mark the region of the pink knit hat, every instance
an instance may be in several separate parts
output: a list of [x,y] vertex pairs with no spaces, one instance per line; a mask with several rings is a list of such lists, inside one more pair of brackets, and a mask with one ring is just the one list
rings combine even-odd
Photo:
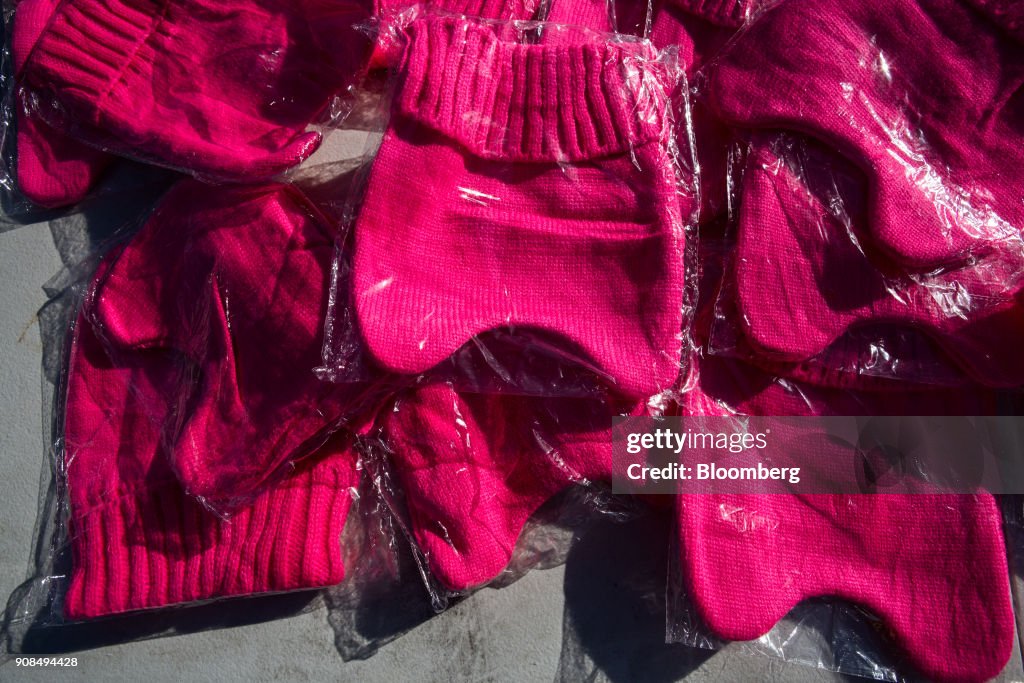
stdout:
[[[975,494],[861,495],[796,494],[788,495],[719,494],[679,496],[678,513],[683,575],[688,596],[702,620],[716,636],[731,640],[750,640],[764,635],[800,601],[821,596],[851,601],[880,617],[897,644],[924,675],[937,681],[984,680],[996,675],[1008,661],[1014,641],[1014,621],[1001,513],[993,496],[980,492]],[[991,414],[998,406],[994,393],[914,387],[905,391],[854,392],[805,386],[784,378],[774,378],[739,361],[712,357],[701,361],[699,384],[683,398],[682,415],[808,415]]]
[[356,456],[339,436],[299,465],[289,478],[256,496],[249,505],[226,520],[211,512],[185,491],[175,475],[163,444],[163,420],[174,414],[169,398],[175,394],[178,377],[175,359],[161,350],[111,354],[86,317],[79,320],[69,368],[64,441],[64,458],[70,514],[68,532],[73,558],[64,611],[69,618],[80,619],[224,597],[318,587],[339,583],[344,576],[340,540],[351,499],[350,488],[357,484]]
[[403,492],[411,530],[433,576],[446,588],[457,591],[480,586],[494,579],[507,566],[527,519],[547,500],[572,485],[609,481],[611,476],[611,417],[617,413],[638,412],[643,407],[585,398],[554,398],[457,392],[450,384],[431,382],[397,399],[391,411],[382,415],[381,434],[389,452],[396,482]]
[[64,0],[60,5],[23,66],[22,81],[35,107],[31,113],[98,146],[125,155],[217,179],[253,181],[268,178],[298,164],[319,146],[320,134],[306,129],[323,111],[332,97],[349,86],[362,67],[370,47],[366,38],[352,27],[369,13],[355,1],[342,0],[111,0]]
[[595,368],[624,396],[643,397],[673,386],[679,372],[683,314],[683,229],[676,178],[668,148],[666,76],[648,44],[599,42],[529,45],[502,40],[494,27],[452,17],[427,16],[411,24],[391,119],[374,164],[355,231],[354,296],[359,325],[370,354],[385,368],[402,373],[422,373],[446,358],[475,335],[502,326],[560,334],[563,353]]
[[731,125],[798,131],[828,144],[852,160],[867,177],[870,200],[865,230],[870,242],[908,270],[920,272],[962,263],[995,250],[1007,250],[1024,262],[1024,214],[1018,170],[1024,163],[1024,112],[1018,95],[1023,78],[1020,4],[963,0],[897,0],[880,13],[875,3],[864,0],[828,0],[816,3],[782,0],[761,14],[728,48],[711,74],[711,100],[717,112]]
[[[312,205],[292,186],[274,185],[226,190],[189,180],[176,185],[144,227],[117,255],[104,261],[79,321],[69,369],[65,432],[65,463],[70,506],[70,538],[75,559],[65,612],[74,619],[225,596],[316,587],[338,582],[343,573],[339,540],[357,477],[355,455],[345,437],[331,433],[362,404],[362,387],[322,384],[315,377],[334,237]],[[208,506],[233,506],[228,520],[209,510]]]
[[[976,380],[991,386],[1018,386],[1024,383],[1024,359],[1017,349],[1024,344],[1024,318],[1021,307],[1021,256],[1001,249],[967,264],[911,279],[901,275],[885,276],[885,259],[874,258],[850,236],[849,219],[855,230],[865,223],[863,186],[854,181],[851,192],[841,186],[858,175],[843,171],[840,158],[813,146],[773,145],[757,137],[743,177],[735,271],[738,316],[746,336],[756,350],[771,359],[797,363],[817,355],[848,331],[867,324],[889,324],[922,331]],[[844,216],[835,216],[833,202],[818,196],[810,185],[816,181],[842,190]],[[784,151],[781,157],[772,149],[776,146]]]
[[[20,88],[15,91],[15,108],[18,188],[31,201],[44,207],[60,207],[76,203],[82,199],[114,158],[109,155],[76,141],[44,123],[38,116],[31,116],[29,104],[23,100],[24,93]],[[22,69],[30,53],[57,9],[60,0],[22,0],[17,3],[11,45],[15,76],[20,79]]]
[[186,490],[215,506],[233,507],[251,496],[295,460],[319,448],[331,432],[346,422],[351,427],[373,413],[374,395],[369,385],[320,383],[312,371],[319,361],[335,235],[324,216],[293,186],[269,185],[226,190],[187,180],[172,189],[102,279],[95,295],[94,316],[106,340],[118,350],[162,349],[177,356],[181,377],[168,431],[174,467]]
[[[766,633],[798,603],[809,598],[840,598],[875,613],[913,664],[929,678],[945,680],[980,680],[996,675],[1006,663],[1013,645],[1014,621],[1001,516],[995,499],[985,492],[969,495],[939,494],[922,482],[924,493],[904,495],[753,494],[745,493],[681,495],[676,500],[683,586],[689,602],[675,609],[695,608],[700,621],[719,638],[750,641]],[[744,361],[705,354],[695,364],[688,391],[680,398],[680,414],[717,416],[998,415],[1001,399],[996,391],[974,388],[949,389],[838,372],[815,377],[816,385],[767,372]],[[701,242],[702,281],[694,334],[698,344],[706,345],[718,297],[713,284],[721,278],[724,253],[722,244],[708,238]],[[835,463],[802,462],[802,467],[835,468]]]

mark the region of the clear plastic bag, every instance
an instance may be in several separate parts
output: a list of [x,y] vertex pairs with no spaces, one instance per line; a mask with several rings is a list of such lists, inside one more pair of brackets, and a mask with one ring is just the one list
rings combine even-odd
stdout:
[[412,543],[436,605],[446,605],[448,597],[515,576],[567,544],[552,537],[551,504],[574,515],[613,512],[630,502],[613,500],[609,494],[612,461],[611,418],[617,413],[646,414],[655,407],[590,398],[533,396],[461,392],[448,382],[424,383],[401,394],[382,415],[374,435],[375,445],[366,456],[383,499],[391,506],[402,529]]
[[[995,498],[987,493],[949,494],[936,487],[933,494],[799,494],[779,495],[715,493],[677,496],[678,546],[669,623],[670,640],[700,647],[719,647],[723,640],[754,641],[751,649],[844,672],[895,680],[916,670],[933,679],[958,680],[965,676],[988,678],[1004,668],[1013,646],[1015,616],[1010,598],[1003,521]],[[731,359],[713,359],[701,365],[702,378],[683,414],[720,410],[751,414],[890,414],[894,409],[922,414],[981,414],[986,403],[996,410],[997,398],[958,389],[874,392],[816,389],[791,380],[773,378]],[[872,629],[884,635],[865,637]]]
[[1023,217],[1016,171],[1024,132],[1019,86],[1024,75],[1016,10],[982,2],[900,2],[882,16],[869,2],[829,3],[812,9],[801,3],[782,1],[759,13],[709,66],[705,101],[722,122],[749,132],[732,165],[734,258],[728,274],[711,351],[752,359],[760,365],[805,366],[824,376],[839,368],[847,374],[942,384],[974,382],[1002,388],[1024,384],[1024,369],[1015,350],[1024,332],[1020,300],[1024,267]]
[[394,582],[399,550],[385,530],[389,516],[358,459],[361,446],[354,435],[342,432],[227,519],[213,512],[187,493],[163,451],[158,404],[166,406],[175,391],[157,391],[171,363],[161,363],[159,349],[128,353],[107,347],[90,317],[97,281],[135,227],[123,225],[117,242],[78,248],[79,257],[46,286],[52,298],[40,313],[44,342],[44,423],[48,446],[41,481],[41,497],[29,578],[9,597],[0,634],[4,643],[3,658],[17,654],[54,654],[118,643],[244,624],[324,608],[325,598],[318,589],[330,585],[327,607],[339,599],[363,602]]
[[[107,259],[90,293],[85,315],[96,331],[98,351],[133,365],[150,357],[155,365],[166,365],[151,396],[138,406],[140,415],[149,419],[167,454],[176,479],[207,507],[223,514],[249,505],[268,486],[276,486],[298,461],[319,451],[343,425],[358,431],[373,415],[378,399],[373,384],[332,385],[320,382],[312,372],[319,354],[334,236],[331,222],[294,186],[273,184],[225,189],[187,180],[170,189],[139,231]],[[130,386],[145,385],[145,375],[130,380]]]
[[365,70],[370,47],[368,36],[355,28],[368,17],[368,10],[356,2],[324,2],[317,0],[289,3],[262,0],[232,6],[187,0],[168,4],[139,0],[126,0],[112,4],[93,1],[19,0],[14,9],[11,47],[15,74],[9,92],[5,134],[10,160],[8,180],[26,200],[43,207],[68,207],[91,194],[121,156],[187,172],[210,181],[261,181],[279,175],[308,158],[349,110],[345,95]]
[[169,172],[164,169],[149,167],[105,154],[78,142],[34,117],[25,115],[23,98],[17,86],[27,56],[44,27],[55,4],[48,0],[44,3],[27,2],[24,19],[15,21],[15,10],[24,3],[7,1],[3,5],[5,39],[2,55],[3,74],[0,80],[4,94],[0,106],[0,232],[57,218],[64,214],[89,211],[95,197],[132,192],[146,194],[168,182]]
[[[320,383],[314,376],[333,241],[327,221],[296,187],[274,184],[229,190],[186,180],[172,187],[140,228],[129,224],[112,246],[88,254],[75,271],[88,280],[59,293],[65,318],[53,326],[68,342],[48,354],[54,371],[53,414],[34,575],[10,600],[5,628],[13,648],[24,647],[67,623],[235,597],[301,591],[343,584],[353,593],[381,578],[381,555],[394,552],[389,539],[374,533],[373,517],[382,513],[372,489],[363,484],[358,438],[331,396],[340,388]],[[273,358],[275,330],[260,325],[288,324],[286,358]],[[309,335],[305,368],[300,351],[303,329]],[[246,230],[259,230],[260,242],[247,238]],[[282,427],[275,434],[265,431],[267,422]],[[253,468],[258,460],[266,469],[260,475]],[[159,618],[170,630],[176,620]]]
[[735,250],[724,282],[711,343],[713,353],[747,358],[765,367],[806,366],[827,374],[829,369],[865,376],[942,384],[963,384],[974,380],[991,386],[1018,387],[1023,377],[1012,344],[1005,343],[1024,334],[1024,319],[1016,302],[1021,285],[1021,255],[1008,247],[958,266],[911,275],[881,257],[861,231],[864,225],[863,183],[858,183],[856,170],[819,145],[795,135],[773,134],[754,136],[737,182],[739,207],[735,217]]
[[350,202],[351,253],[343,243],[337,254],[321,378],[348,383],[379,367],[411,381],[427,372],[469,390],[554,395],[616,394],[636,400],[673,390],[683,368],[692,289],[686,266],[686,235],[695,207],[690,178],[682,178],[676,139],[687,126],[683,77],[669,56],[659,55],[647,42],[537,22],[494,23],[426,11],[403,27],[404,55],[394,85],[388,125],[364,183]]
[[702,226],[720,218],[728,207],[728,166],[729,150],[735,131],[724,123],[707,104],[707,68],[743,25],[752,18],[764,3],[756,0],[729,0],[710,2],[687,0],[648,0],[641,2],[626,0],[551,0],[546,17],[546,21],[584,26],[594,31],[611,31],[649,39],[658,50],[670,50],[675,54],[680,68],[685,71],[690,95],[687,103],[689,126],[679,134],[688,136],[679,142],[680,149],[692,149],[692,153],[680,155],[680,163],[688,169],[685,173],[701,180],[696,187],[699,209],[697,219]]
[[[677,526],[670,574],[668,640],[696,647],[717,649],[728,641],[742,641],[749,650],[846,673],[893,681],[920,675],[939,680],[994,677],[1007,663],[1015,638],[1003,518],[996,498],[983,491],[950,494],[922,482],[916,495],[800,493],[781,495],[721,491],[675,496]],[[695,335],[705,345],[678,410],[684,416],[879,415],[1019,415],[1020,395],[975,386],[939,388],[925,384],[868,377],[853,382],[821,374],[813,384],[793,376],[769,372],[743,359],[707,354],[706,345],[722,295],[714,287],[730,254],[730,242],[708,239],[702,243],[703,289]]]
[[[359,122],[375,133],[355,192],[330,169],[303,168],[317,202],[288,184],[212,188],[189,178],[172,189],[138,231],[79,270],[97,272],[68,313],[72,326],[64,364],[48,357],[59,382],[33,577],[11,599],[5,624],[10,651],[37,649],[41,633],[83,620],[202,603],[222,598],[324,587],[341,655],[361,658],[471,589],[510,582],[530,568],[561,562],[591,515],[630,520],[641,500],[611,496],[613,415],[757,415],[1018,414],[1021,396],[976,385],[1019,387],[1021,255],[1015,175],[1001,174],[1018,156],[1021,21],[1014,6],[998,2],[897,2],[891,16],[869,11],[869,3],[771,3],[754,13],[754,3],[457,2],[376,9],[380,24],[349,31],[362,12],[347,5],[322,26],[298,24],[300,33],[334,31],[328,43],[297,41],[297,73],[308,50],[332,53],[318,83],[291,99],[301,80],[280,83],[284,108],[257,118],[287,121],[240,156],[247,179],[270,175],[305,157],[310,120],[338,112],[334,98],[377,38],[372,65],[394,67],[380,111]],[[668,544],[668,640],[714,649],[731,639],[758,653],[884,680],[993,676],[1005,664],[1015,630],[1007,570],[1019,575],[1019,502],[1007,498],[1010,526],[990,494],[759,496],[721,492],[653,500],[677,524]],[[125,139],[106,139],[126,118],[80,98],[19,69],[8,112],[39,126],[55,123],[99,146],[222,181],[237,172],[140,120]],[[286,53],[245,42],[238,55],[198,30],[200,74],[236,74],[257,57],[256,75],[290,73]],[[171,100],[221,132],[205,106],[170,87]],[[199,23],[223,38],[234,22],[175,15],[175,28]],[[45,11],[65,21],[87,5],[67,0]],[[409,604],[400,628],[364,628]],[[634,594],[649,602],[661,576],[643,575]],[[173,632],[168,609],[140,634]],[[277,19],[298,8],[256,4]],[[89,33],[77,55],[98,49]]]

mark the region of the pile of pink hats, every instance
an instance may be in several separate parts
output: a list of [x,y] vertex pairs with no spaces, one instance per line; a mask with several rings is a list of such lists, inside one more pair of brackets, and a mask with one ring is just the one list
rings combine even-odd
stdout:
[[[1017,404],[1024,377],[1024,96],[1024,9],[1009,0],[896,0],[882,11],[868,0],[654,0],[442,0],[424,5],[333,0],[19,0],[11,33],[17,190],[38,206],[74,210],[121,156],[185,173],[132,233],[102,256],[71,329],[58,466],[68,505],[66,534],[72,553],[63,614],[78,619],[253,594],[326,587],[345,580],[345,528],[355,501],[394,485],[391,507],[435,589],[454,595],[491,583],[509,567],[525,526],[541,506],[573,486],[605,492],[613,476],[613,416],[996,415]],[[997,676],[1011,655],[1015,623],[1002,515],[996,498],[983,491],[958,495],[923,487],[919,494],[684,495],[648,501],[676,521],[672,539],[689,609],[712,637],[757,640],[807,598],[843,599],[874,615],[910,673],[952,682]],[[386,93],[383,134],[349,194],[323,201],[290,172],[313,154],[367,82]]]

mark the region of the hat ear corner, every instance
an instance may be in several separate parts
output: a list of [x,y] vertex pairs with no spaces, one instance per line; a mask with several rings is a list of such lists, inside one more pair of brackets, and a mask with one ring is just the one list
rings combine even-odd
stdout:
[[158,296],[155,278],[133,277],[122,272],[127,259],[131,259],[129,243],[96,277],[84,304],[83,314],[106,344],[126,350],[139,350],[170,345],[172,331],[161,314],[162,304]]

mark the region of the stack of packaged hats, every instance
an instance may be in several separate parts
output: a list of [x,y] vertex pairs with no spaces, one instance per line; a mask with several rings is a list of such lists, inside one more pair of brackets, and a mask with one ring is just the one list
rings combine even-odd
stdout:
[[[469,0],[363,5],[353,0],[19,0],[12,18],[14,185],[38,207],[71,207],[86,198],[121,156],[185,173],[133,232],[102,257],[69,334],[59,463],[72,565],[61,609],[72,620],[250,594],[332,586],[345,578],[343,533],[354,496],[376,486],[410,537],[433,590],[453,595],[489,584],[507,569],[527,520],[545,503],[571,486],[604,492],[612,478],[612,416],[992,415],[1007,411],[1024,381],[1024,240],[1024,98],[1024,8],[1009,0],[898,0],[881,9],[866,0],[653,0]],[[1015,626],[1002,515],[992,494],[694,494],[654,500],[676,523],[672,540],[688,610],[717,639],[756,640],[804,599],[829,596],[857,604],[882,621],[893,649],[929,679],[992,678],[1010,657]],[[309,198],[293,172],[345,121],[353,91],[384,91],[381,133],[350,189],[326,202]]]

